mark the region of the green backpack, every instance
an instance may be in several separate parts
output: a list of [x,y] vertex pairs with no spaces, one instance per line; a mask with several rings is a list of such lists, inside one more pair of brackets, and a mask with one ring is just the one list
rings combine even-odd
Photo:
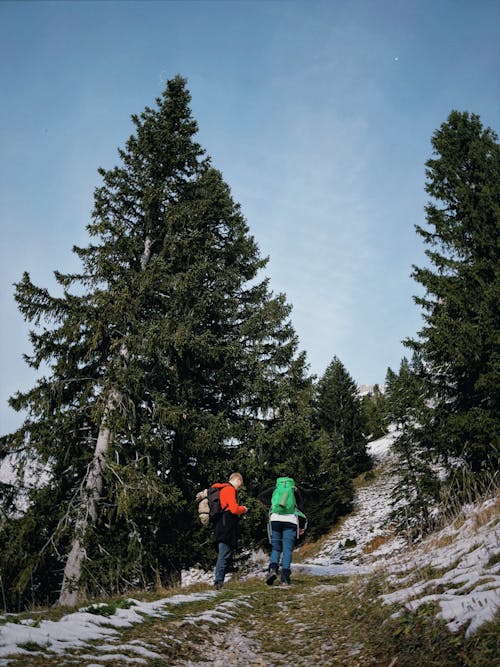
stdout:
[[296,504],[294,492],[295,487],[295,483],[293,479],[288,477],[281,477],[276,480],[276,486],[273,492],[271,500],[271,513],[284,514],[294,514],[296,510]]

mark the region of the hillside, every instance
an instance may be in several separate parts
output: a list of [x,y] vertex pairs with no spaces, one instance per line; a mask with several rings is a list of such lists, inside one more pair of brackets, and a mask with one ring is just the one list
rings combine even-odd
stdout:
[[0,665],[53,665],[118,666],[137,664],[159,667],[163,665],[262,665],[381,665],[393,667],[418,665],[490,667],[498,663],[500,588],[500,551],[499,496],[486,499],[481,504],[462,508],[451,523],[411,549],[387,527],[391,481],[391,435],[371,445],[378,462],[373,473],[358,481],[355,509],[331,534],[315,545],[305,545],[296,553],[292,587],[267,587],[262,582],[262,564],[239,580],[234,578],[220,593],[203,584],[191,584],[184,589],[96,603],[72,613],[65,609],[4,616],[0,621]]
[[384,576],[393,591],[382,596],[384,603],[403,603],[407,609],[416,609],[427,602],[436,602],[439,606],[437,617],[445,620],[451,632],[464,628],[467,635],[472,634],[483,622],[491,620],[500,606],[500,496],[491,497],[476,505],[463,506],[450,524],[411,549],[403,539],[392,534],[388,525],[390,509],[390,492],[392,487],[390,443],[392,439],[390,435],[372,444],[372,453],[378,461],[374,480],[358,489],[355,510],[324,543],[316,557],[306,560],[300,570],[307,574],[343,573]]

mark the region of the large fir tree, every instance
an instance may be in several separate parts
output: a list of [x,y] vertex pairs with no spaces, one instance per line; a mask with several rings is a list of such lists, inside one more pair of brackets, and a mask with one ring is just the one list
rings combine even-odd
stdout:
[[190,97],[182,77],[171,79],[155,106],[132,118],[136,129],[120,152],[120,166],[100,172],[104,183],[96,190],[93,218],[87,229],[94,242],[75,250],[82,262],[81,274],[55,276],[65,292],[59,298],[33,284],[27,272],[16,286],[16,299],[25,318],[35,326],[31,334],[33,353],[26,361],[36,370],[42,363],[49,369],[32,390],[14,395],[11,406],[28,414],[21,428],[1,440],[3,454],[15,452],[20,474],[37,466],[49,473],[48,483],[34,485],[22,511],[15,513],[10,491],[5,497],[5,520],[1,526],[3,583],[9,606],[21,606],[28,601],[74,604],[85,594],[148,585],[175,575],[200,556],[191,502],[196,489],[230,471],[232,465],[245,464],[257,483],[266,462],[277,462],[281,442],[294,440],[296,449],[308,433],[308,380],[283,296],[274,297],[258,273],[266,264],[230,191],[193,137],[198,129],[189,109]]
[[417,339],[408,341],[408,345],[423,358],[429,397],[434,407],[431,418],[423,425],[420,436],[423,444],[436,449],[446,459],[457,456],[476,471],[484,467],[498,469],[500,427],[498,407],[500,403],[499,388],[500,361],[499,350],[500,254],[500,147],[495,133],[490,128],[484,129],[478,115],[454,111],[432,137],[434,155],[427,163],[427,191],[431,199],[426,209],[427,228],[417,226],[417,231],[426,245],[430,266],[414,267],[413,278],[425,288],[425,294],[415,299],[423,307],[425,324]]
[[363,416],[361,403],[356,385],[342,363],[335,357],[321,378],[312,389],[312,432],[309,438],[303,438],[301,446],[301,454],[296,453],[297,468],[300,472],[295,474],[300,482],[305,500],[311,535],[315,538],[328,531],[342,515],[349,511],[354,496],[353,477],[370,467],[371,462],[366,450],[366,440],[363,434]]

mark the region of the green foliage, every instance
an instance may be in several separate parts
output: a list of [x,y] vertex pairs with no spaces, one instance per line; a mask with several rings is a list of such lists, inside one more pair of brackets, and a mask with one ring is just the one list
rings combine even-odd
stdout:
[[366,450],[366,437],[364,433],[365,427],[361,400],[359,396],[356,384],[339,359],[334,358],[317,384],[315,406],[315,424],[317,429],[325,431],[331,439],[332,447],[337,457],[343,459],[349,467],[353,476],[367,470],[371,467],[371,462]]
[[311,416],[312,386],[310,379],[304,380],[295,367],[285,380],[285,395],[292,397],[281,408],[270,413],[267,421],[255,426],[247,448],[240,453],[244,456],[240,468],[248,471],[246,477],[249,494],[243,501],[250,509],[248,519],[243,522],[243,539],[247,546],[252,543],[264,547],[268,546],[266,526],[268,515],[267,509],[260,502],[251,500],[263,490],[275,486],[276,477],[292,476],[302,494],[309,526],[308,537],[314,537],[327,531],[349,507],[353,495],[350,474],[343,462],[334,460],[328,439],[323,436],[315,436],[312,430]]
[[321,431],[316,440],[309,445],[310,450],[307,462],[308,468],[304,477],[303,490],[304,502],[309,523],[308,534],[310,538],[315,539],[329,530],[337,521],[341,517],[350,511],[354,494],[354,489],[350,470],[347,462],[332,445],[332,441],[325,431]]
[[32,641],[26,641],[28,642],[23,642],[18,645],[20,649],[30,652],[37,652],[46,648],[50,647],[50,642],[47,643],[46,647],[44,647],[37,643]]
[[484,129],[477,115],[453,111],[432,137],[434,157],[428,160],[426,189],[431,199],[426,209],[427,228],[417,227],[417,231],[426,245],[429,267],[414,267],[413,277],[425,290],[425,294],[414,299],[423,309],[425,324],[417,340],[408,340],[407,344],[422,357],[425,373],[426,393],[434,408],[422,426],[421,442],[438,452],[444,460],[458,457],[475,471],[485,468],[498,470],[500,448],[498,415],[500,362],[498,333],[499,329],[500,267],[498,242],[500,229],[500,147],[495,133],[490,128]]
[[[194,138],[197,128],[190,111],[186,81],[177,76],[168,83],[156,106],[132,117],[136,131],[119,151],[120,165],[109,170],[99,169],[103,184],[95,190],[93,218],[87,229],[93,242],[73,249],[82,262],[81,274],[55,274],[63,295],[56,297],[33,284],[27,272],[16,286],[15,298],[23,315],[35,327],[30,335],[33,352],[25,361],[34,368],[48,368],[34,388],[11,397],[11,406],[28,414],[21,428],[0,440],[2,454],[15,454],[20,465],[19,490],[22,486],[22,468],[38,467],[51,477],[47,485],[34,485],[24,506],[12,488],[3,488],[3,521],[0,527],[0,564],[8,607],[21,608],[27,604],[53,602],[58,597],[66,556],[78,536],[84,556],[82,576],[75,587],[90,594],[117,593],[132,587],[147,587],[178,579],[181,569],[206,558],[208,540],[197,525],[192,502],[196,491],[240,467],[251,490],[258,487],[264,476],[284,465],[301,469],[310,437],[310,379],[306,376],[305,355],[297,353],[297,338],[289,320],[290,308],[283,295],[272,295],[267,280],[258,278],[266,264],[227,185]],[[107,447],[99,462],[99,484],[87,489],[98,435],[110,433]],[[96,512],[89,512],[89,496],[95,502]]]
[[[275,476],[289,475],[294,478],[303,495],[309,524],[308,535],[313,539],[329,530],[341,516],[349,511],[354,496],[353,479],[360,471],[369,469],[371,462],[366,451],[366,440],[363,434],[363,413],[356,385],[339,360],[335,358],[315,387],[309,387],[309,397],[302,402],[302,419],[294,421],[294,428],[302,424],[301,436],[295,440],[296,449],[287,449],[290,439],[283,440],[284,452],[279,458],[282,464],[274,466]],[[274,479],[270,477],[267,486],[274,486]],[[308,443],[305,451],[304,442]]]
[[387,434],[387,430],[389,425],[389,421],[387,416],[386,397],[378,385],[374,385],[373,391],[363,396],[361,400],[364,428],[367,439],[372,440],[380,438]]
[[425,388],[422,378],[423,367],[417,356],[410,362],[404,357],[397,374],[388,368],[386,379],[386,406],[388,418],[397,429],[397,435],[393,444],[393,450],[396,456],[396,461],[394,473],[397,480],[393,490],[393,510],[392,517],[399,531],[404,531],[411,540],[433,528],[436,517],[435,510],[440,494],[440,485],[431,456],[432,452],[421,445],[421,424],[426,418],[429,411],[425,399]]
[[136,605],[135,601],[128,599],[120,598],[110,603],[93,604],[86,607],[81,610],[81,611],[96,615],[101,615],[107,617],[114,615],[117,609],[128,609],[131,607]]

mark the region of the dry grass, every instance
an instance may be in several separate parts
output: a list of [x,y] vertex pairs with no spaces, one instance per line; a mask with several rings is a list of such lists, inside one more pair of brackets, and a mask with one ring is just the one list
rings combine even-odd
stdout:
[[357,490],[373,484],[374,480],[378,478],[381,474],[385,474],[385,465],[381,465],[376,468],[370,470],[360,474],[353,481],[354,489]]
[[[456,511],[449,522],[453,527],[457,531],[466,523],[472,519],[472,528],[475,533],[481,528],[492,521],[496,523],[500,521],[500,491],[497,491],[494,497],[490,498],[492,502],[487,502],[488,498],[486,498],[481,507],[471,515],[464,512],[462,507]],[[428,540],[426,546],[426,550],[445,547],[452,543],[456,538],[455,533],[449,533],[444,535],[436,535],[433,539],[432,535]]]
[[494,520],[494,521],[499,522],[500,520],[500,491],[498,491],[494,497],[493,502],[482,508],[475,514],[474,519],[474,528],[478,529]]
[[443,548],[448,546],[453,543],[455,539],[455,535],[450,534],[434,538],[430,540],[426,546],[426,551],[432,551],[438,548]]
[[363,554],[368,554],[372,553],[378,549],[392,539],[393,535],[378,535],[372,539],[369,543],[365,545],[362,551]]

